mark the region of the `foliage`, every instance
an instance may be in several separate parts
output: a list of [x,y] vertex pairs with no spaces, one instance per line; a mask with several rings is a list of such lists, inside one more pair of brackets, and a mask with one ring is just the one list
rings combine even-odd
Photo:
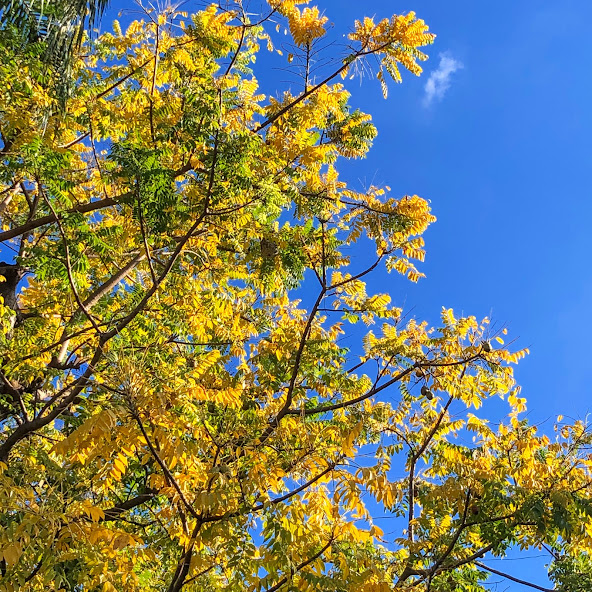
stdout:
[[[238,3],[223,11],[213,5],[190,17],[168,10],[99,37],[73,66],[77,87],[62,109],[55,109],[57,98],[37,75],[36,55],[13,53],[6,36],[2,42],[10,58],[0,63],[1,241],[18,253],[14,264],[3,264],[0,357],[0,590],[169,590],[361,590],[484,590],[490,556],[502,557],[511,548],[550,548],[551,576],[567,590],[590,565],[590,437],[584,424],[559,425],[555,439],[539,433],[520,416],[525,408],[511,368],[527,352],[511,350],[488,323],[443,308],[440,328],[405,316],[387,294],[368,294],[364,278],[381,264],[415,282],[422,276],[413,263],[424,259],[422,232],[435,220],[426,201],[417,196],[390,197],[387,187],[356,191],[339,177],[338,164],[365,155],[376,133],[369,116],[350,106],[344,81],[367,63],[401,81],[401,66],[417,75],[432,34],[413,13],[377,23],[368,18],[355,24],[347,53],[315,71],[311,60],[326,34],[328,20],[316,9],[296,0],[268,0],[267,9],[256,15]],[[261,92],[255,73],[261,44],[302,76],[301,84],[277,94]],[[491,426],[477,411],[492,396],[507,399],[508,419]],[[287,28],[292,45],[288,56],[273,48],[277,29]]]
[[21,45],[25,46],[39,44],[43,46],[43,56],[60,68],[67,66],[73,57],[73,52],[80,47],[86,27],[91,28],[107,6],[109,0],[0,0],[0,30],[4,32],[11,30],[16,33]]

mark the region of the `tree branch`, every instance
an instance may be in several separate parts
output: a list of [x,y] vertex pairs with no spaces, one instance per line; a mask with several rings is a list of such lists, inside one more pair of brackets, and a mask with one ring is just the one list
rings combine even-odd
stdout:
[[535,584],[515,577],[508,574],[487,566],[481,562],[475,561],[474,563],[479,567],[496,575],[503,577],[512,581],[519,584],[538,590],[542,592],[554,592],[557,590],[554,588],[552,589],[543,587]]
[[286,400],[283,406],[278,413],[273,421],[272,425],[268,426],[260,438],[260,443],[264,442],[283,418],[289,412],[292,401],[293,393],[297,377],[299,372],[302,355],[319,306],[326,293],[326,287],[323,286],[316,300],[310,313],[300,340],[299,346],[295,357],[294,364],[286,396]]
[[[102,333],[95,320],[90,314],[80,296],[77,289],[72,271],[68,241],[60,219],[49,199],[43,194],[44,199],[47,205],[55,217],[64,247],[65,255],[65,265],[68,278],[72,292],[80,310],[81,310],[88,319],[98,334]],[[43,192],[40,183],[38,183],[38,191]]]
[[190,541],[185,552],[184,552],[179,561],[173,578],[167,592],[179,592],[185,584],[185,580],[189,571],[195,541],[203,523],[199,519],[191,535]]
[[179,242],[174,251],[166,263],[163,270],[155,283],[150,288],[139,303],[131,312],[118,322],[114,328],[102,335],[103,343],[112,338],[125,328],[142,310],[164,281],[186,244],[200,225],[207,215],[213,187],[218,154],[218,135],[216,132],[210,175],[203,211]]
[[327,474],[334,470],[337,465],[337,461],[329,464],[327,468],[323,471],[299,487],[278,498],[273,499],[266,503],[259,504],[259,505],[252,508],[251,511],[258,511],[268,506],[277,504],[287,500],[308,488]]
[[183,504],[192,516],[198,520],[201,520],[201,516],[196,512],[192,505],[188,502],[174,477],[156,450],[149,437],[140,418],[139,413],[134,404],[133,401],[130,401],[132,405],[132,416],[136,422],[154,458],[163,471],[165,478],[169,481],[176,491]]
[[445,551],[439,559],[435,562],[430,571],[434,573],[438,570],[439,567],[453,551],[463,531],[467,525],[466,521],[468,512],[471,495],[471,490],[469,489],[466,495],[464,508],[460,523],[453,537]]
[[156,490],[151,489],[146,492],[139,495],[111,508],[104,510],[104,517],[101,521],[105,522],[119,520],[120,515],[134,508],[144,504],[153,499],[157,494]]
[[[1,232],[0,233],[0,243],[24,234],[39,227],[56,222],[56,215],[52,213],[33,220],[31,220],[20,226]],[[110,198],[106,198],[75,206],[67,210],[66,213],[87,213],[117,205],[118,202]]]
[[291,415],[312,415],[337,410],[351,406],[363,401],[377,394],[400,380],[418,368],[427,368],[452,366],[466,364],[479,358],[481,354],[476,354],[466,359],[450,362],[417,363],[402,371],[391,379],[379,386],[373,387],[363,395],[347,401],[330,405],[323,405],[310,409],[290,409],[285,413]]
[[[319,552],[314,555],[294,568],[292,568],[290,574],[290,578],[298,572],[323,555],[324,552],[330,547],[333,542],[332,537],[327,544],[321,548]],[[283,578],[270,588],[264,592],[275,592],[288,582],[288,576],[284,576]]]
[[46,426],[63,413],[74,401],[86,386],[95,369],[96,364],[99,362],[103,352],[102,345],[99,344],[92,359],[89,364],[85,372],[67,388],[71,391],[69,395],[50,412],[46,415],[40,415],[28,422],[26,422],[19,426],[11,433],[0,447],[0,461],[5,462],[7,461],[9,453],[16,444],[34,432]]

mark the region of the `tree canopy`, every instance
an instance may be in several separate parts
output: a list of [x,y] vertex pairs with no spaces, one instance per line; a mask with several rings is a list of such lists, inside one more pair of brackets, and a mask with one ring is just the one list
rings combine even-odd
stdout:
[[[269,0],[248,7],[240,2],[210,6],[190,16],[168,8],[91,41],[71,67],[77,87],[64,100],[35,50],[18,46],[5,34],[0,41],[7,58],[0,65],[0,182],[1,242],[15,257],[1,264],[0,418],[0,590],[177,591],[482,591],[490,574],[521,581],[487,563],[517,547],[542,549],[549,554],[549,575],[558,590],[585,591],[592,583],[592,525],[590,435],[584,422],[559,423],[550,435],[529,424],[512,368],[527,352],[505,345],[506,330],[444,308],[438,328],[411,317],[385,294],[368,292],[365,279],[380,266],[418,282],[424,253],[423,231],[435,220],[425,199],[375,186],[355,191],[338,172],[349,159],[365,157],[377,132],[369,116],[351,105],[346,82],[358,73],[373,70],[386,95],[387,78],[400,83],[402,69],[418,75],[433,35],[413,12],[380,21],[366,18],[355,23],[342,48],[323,47],[329,20],[319,9],[299,0]],[[300,82],[263,92],[257,79],[259,53],[271,51]],[[508,416],[496,424],[483,415],[482,404],[494,396],[506,400]]]

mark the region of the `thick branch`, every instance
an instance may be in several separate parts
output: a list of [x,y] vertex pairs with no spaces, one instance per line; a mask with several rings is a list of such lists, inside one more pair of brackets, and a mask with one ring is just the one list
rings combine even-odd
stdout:
[[[20,226],[1,232],[0,233],[0,243],[24,234],[42,226],[56,222],[56,215],[53,213],[30,221]],[[66,211],[66,213],[87,213],[113,206],[119,203],[112,198],[107,198],[75,206]]]
[[[42,226],[56,222],[56,215],[52,213],[36,219],[27,221],[26,223],[6,231],[0,232],[0,243],[25,234]],[[110,198],[106,198],[78,205],[71,208],[65,211],[66,214],[75,213],[87,213],[99,210],[116,205],[123,202],[127,198],[133,195],[129,192],[118,196],[117,200]],[[172,172],[175,178],[186,173],[190,170],[190,162],[185,166]]]
[[181,557],[179,561],[172,580],[167,592],[178,592],[182,589],[186,582],[185,582],[190,566],[193,550],[198,533],[201,528],[203,523],[198,520],[191,535],[190,541],[186,550]]
[[[207,214],[214,183],[218,151],[218,135],[216,134],[213,153],[213,158],[203,212],[195,221],[179,243],[171,256],[168,260],[163,271],[159,277],[157,283],[152,285],[140,302],[129,314],[124,317],[109,331],[105,332],[100,335],[98,347],[84,374],[71,384],[67,389],[72,389],[70,394],[47,415],[41,414],[31,421],[23,423],[14,430],[0,447],[0,461],[6,461],[11,449],[20,441],[35,431],[47,425],[62,414],[74,401],[87,385],[103,352],[103,346],[129,324],[144,308],[149,300],[156,292],[169,273],[181,252]],[[50,400],[47,405],[52,404],[55,400]],[[104,204],[109,200],[100,200]],[[51,221],[55,221],[58,217],[53,217]],[[85,206],[93,205],[98,202],[94,202]],[[2,233],[0,233],[0,243],[2,239]],[[84,206],[75,211],[81,211]]]
[[97,289],[84,300],[84,304],[87,309],[90,309],[95,306],[102,297],[107,294],[121,282],[146,256],[144,253],[140,253],[126,264],[126,265],[115,273],[105,282],[96,288]]
[[156,490],[150,490],[115,506],[104,511],[104,517],[102,521],[106,522],[117,520],[124,513],[136,507],[143,505],[153,499],[157,494]]
[[95,369],[96,365],[102,356],[103,351],[101,345],[99,345],[85,372],[68,387],[71,391],[69,395],[62,400],[51,412],[46,415],[40,415],[28,422],[23,423],[14,430],[0,447],[0,460],[5,463],[12,448],[19,442],[34,432],[44,427],[53,421],[63,413],[74,401],[86,386]]

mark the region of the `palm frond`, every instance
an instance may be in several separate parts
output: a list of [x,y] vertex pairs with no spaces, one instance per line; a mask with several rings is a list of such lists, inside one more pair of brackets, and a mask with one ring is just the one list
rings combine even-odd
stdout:
[[41,41],[45,44],[44,59],[61,69],[66,68],[72,58],[73,54],[80,46],[85,30],[93,28],[109,3],[109,0],[0,0],[0,30],[10,27],[17,32],[24,45]]

